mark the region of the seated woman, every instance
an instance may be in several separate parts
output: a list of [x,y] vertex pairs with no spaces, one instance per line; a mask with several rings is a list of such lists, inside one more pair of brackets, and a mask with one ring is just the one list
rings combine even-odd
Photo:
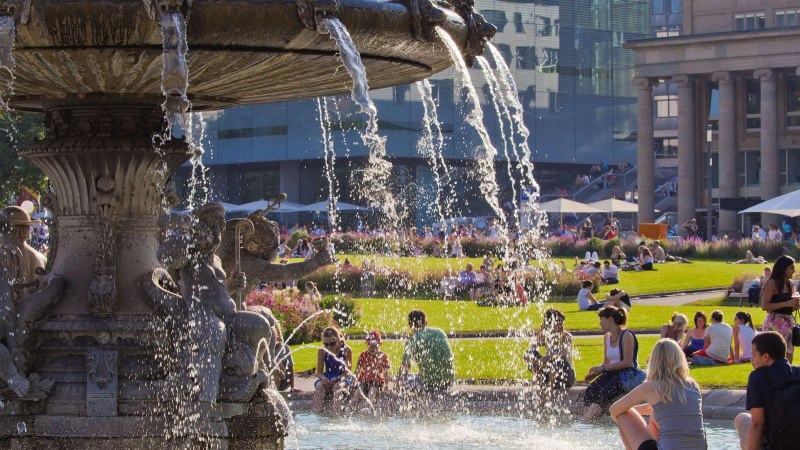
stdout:
[[349,388],[353,382],[353,376],[351,372],[352,362],[352,351],[344,342],[342,335],[337,328],[329,327],[322,332],[322,343],[324,347],[318,350],[317,361],[317,373],[318,379],[314,385],[315,389],[312,408],[315,413],[320,414],[324,411],[326,398],[332,396],[332,410],[336,412],[341,411],[345,397],[349,392]]
[[605,302],[600,302],[605,306],[613,306],[624,309],[630,312],[631,306],[631,301],[629,296],[625,290],[619,289],[612,289],[606,297]]
[[733,332],[734,349],[733,362],[738,363],[750,362],[752,358],[752,340],[756,333],[754,325],[750,314],[744,311],[740,311],[735,314]]
[[641,247],[641,256],[639,260],[639,264],[636,266],[636,270],[644,270],[646,271],[653,270],[654,259],[649,249],[645,247]]
[[[611,418],[615,421],[626,449],[662,449],[703,450],[707,448],[702,412],[702,397],[698,385],[689,375],[689,368],[686,360],[676,342],[670,339],[661,339],[655,346],[649,360],[647,380],[612,405],[610,409]],[[651,415],[649,424],[643,419],[642,415]]]
[[612,263],[618,267],[620,267],[627,257],[627,255],[623,252],[619,246],[615,246],[612,250],[610,259]]
[[687,359],[691,359],[694,352],[704,349],[704,341],[705,331],[707,327],[707,316],[701,311],[697,311],[693,320],[694,328],[688,330],[682,342],[681,346]]
[[677,343],[681,343],[686,333],[686,328],[688,324],[688,318],[683,314],[676,312],[674,312],[670,320],[670,324],[663,325],[661,329],[661,333],[660,337],[674,340]]
[[649,249],[651,254],[655,262],[660,263],[666,262],[667,258],[665,251],[658,241],[651,242]]
[[598,314],[602,331],[605,333],[604,340],[604,360],[602,364],[591,368],[585,379],[586,382],[591,382],[584,392],[583,402],[585,407],[584,418],[588,420],[596,419],[605,412],[612,403],[626,391],[622,380],[622,372],[630,368],[638,368],[638,342],[633,332],[626,329],[627,315],[624,309],[609,306],[599,310]]
[[579,291],[577,300],[578,300],[579,311],[592,311],[599,310],[602,306],[593,295],[591,291],[594,285],[592,281],[588,280],[582,281],[582,289]]
[[753,251],[747,250],[744,259],[739,260],[735,261],[729,261],[728,264],[765,264],[768,262],[761,256],[755,257],[752,252]]
[[[541,329],[534,334],[530,348],[524,353],[524,359],[533,375],[535,385],[544,387],[545,393],[552,389],[565,390],[570,388],[577,382],[572,358],[573,350],[572,335],[564,330],[564,324],[565,316],[558,310],[550,308],[544,314]],[[544,356],[539,352],[540,346],[545,348]]]

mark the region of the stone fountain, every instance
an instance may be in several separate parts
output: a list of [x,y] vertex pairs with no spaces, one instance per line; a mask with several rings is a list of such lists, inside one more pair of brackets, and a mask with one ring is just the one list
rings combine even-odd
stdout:
[[[243,311],[231,303],[231,295],[209,286],[192,286],[185,279],[219,276],[214,250],[228,272],[233,264],[231,239],[224,239],[224,218],[215,207],[202,208],[193,226],[171,240],[160,230],[159,217],[169,205],[165,184],[172,173],[192,156],[186,141],[153,139],[166,133],[162,88],[176,80],[188,85],[187,97],[195,111],[345,93],[349,76],[338,67],[336,48],[318,22],[324,17],[337,17],[349,30],[364,62],[373,89],[419,80],[451,66],[450,57],[432,29],[440,26],[458,42],[468,60],[482,51],[482,42],[494,29],[472,10],[472,0],[453,0],[453,4],[429,0],[99,0],[0,0],[0,17],[14,18],[14,94],[5,93],[13,109],[46,112],[46,137],[21,152],[47,174],[53,190],[42,201],[56,216],[55,240],[43,285],[31,295],[15,299],[12,290],[0,292],[0,300],[18,314],[3,314],[0,341],[11,352],[16,368],[36,386],[20,398],[0,380],[0,447],[33,449],[178,448],[282,448],[287,417],[265,393],[270,385],[262,372],[270,367],[261,345],[271,318],[268,311]],[[250,239],[243,242],[244,269],[250,280],[294,277],[331,262],[328,254],[302,266],[286,268],[271,264],[277,244],[272,223],[256,215]],[[185,21],[186,66],[167,67],[165,55],[181,43],[165,42],[161,24],[166,13]],[[203,353],[210,362],[191,377],[175,376],[160,356],[184,344],[190,360]],[[167,389],[171,378],[198,388],[172,402],[173,410],[159,405],[176,393]],[[176,432],[171,414],[191,415],[190,426]],[[172,252],[180,244],[193,246],[189,262]],[[199,291],[214,290],[215,304]],[[182,100],[166,89],[167,101]],[[172,279],[180,271],[181,284]]]

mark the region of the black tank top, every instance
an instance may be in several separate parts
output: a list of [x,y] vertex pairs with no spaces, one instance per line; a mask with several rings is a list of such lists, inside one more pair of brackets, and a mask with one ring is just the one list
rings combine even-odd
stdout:
[[[792,295],[792,288],[791,281],[788,281],[785,287],[786,291],[784,292],[774,294],[770,300],[770,303],[781,303],[790,300]],[[774,313],[786,315],[790,315],[793,313],[793,309],[790,307],[785,307],[772,311]]]

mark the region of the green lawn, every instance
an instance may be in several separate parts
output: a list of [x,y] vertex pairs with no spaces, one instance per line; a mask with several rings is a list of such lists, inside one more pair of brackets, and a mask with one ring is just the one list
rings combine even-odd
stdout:
[[[763,265],[740,265],[728,264],[723,261],[697,260],[690,264],[672,263],[656,265],[656,270],[644,272],[629,271],[620,273],[622,284],[613,286],[601,286],[600,293],[606,293],[615,287],[621,287],[632,295],[729,286],[735,277],[744,273],[758,274],[763,271]],[[343,262],[345,258],[349,258],[352,264],[360,266],[363,260],[374,258],[378,264],[386,267],[405,269],[419,275],[426,271],[451,270],[455,273],[463,269],[467,262],[472,262],[476,269],[480,266],[482,258],[387,257],[383,256],[348,255],[337,255],[338,259]],[[574,258],[555,258],[551,261],[560,267],[562,261],[570,270],[574,265]]]
[[[451,340],[455,361],[456,375],[457,379],[500,380],[519,380],[528,379],[530,375],[521,356],[529,344],[524,339],[457,339]],[[717,387],[732,388],[741,388],[746,385],[747,378],[752,368],[749,363],[726,366],[691,368],[692,376],[705,388]],[[574,339],[580,356],[574,362],[579,381],[588,373],[589,368],[602,362],[602,337],[591,337]],[[309,369],[316,366],[316,346],[320,343],[314,343],[299,350],[293,355],[297,372]],[[383,350],[389,355],[393,365],[391,373],[395,372],[402,358],[402,341],[384,341]],[[652,336],[644,336],[639,339],[640,345],[639,362],[644,365],[652,350],[657,338]],[[360,340],[347,342],[353,349],[355,363],[359,354],[366,349],[364,342]]]
[[[356,299],[363,312],[359,325],[346,330],[350,334],[376,330],[386,333],[408,333],[407,313],[415,308],[425,310],[430,325],[440,328],[449,333],[460,332],[500,331],[528,329],[538,326],[542,311],[537,305],[509,308],[479,307],[474,302],[465,301],[421,300],[411,299]],[[759,308],[739,308],[735,306],[666,306],[634,305],[629,317],[628,327],[634,330],[657,329],[668,321],[674,311],[686,314],[690,321],[697,310],[702,309],[709,317],[712,310],[719,309],[723,312],[726,322],[732,323],[734,314],[741,309],[750,312],[756,325],[760,326],[767,314]],[[599,320],[595,312],[577,310],[577,301],[567,303],[547,303],[543,306],[559,309],[566,317],[565,326],[570,330],[589,330],[599,332]]]

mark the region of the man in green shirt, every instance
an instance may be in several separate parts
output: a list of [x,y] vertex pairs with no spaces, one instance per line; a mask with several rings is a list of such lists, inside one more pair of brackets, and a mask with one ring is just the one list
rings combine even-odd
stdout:
[[398,372],[398,379],[403,380],[411,366],[412,360],[419,366],[418,382],[411,382],[409,387],[418,389],[428,394],[438,395],[444,393],[453,385],[454,377],[453,354],[445,333],[440,328],[427,328],[427,321],[425,313],[419,309],[410,312],[408,316],[409,324],[413,334],[406,342],[402,362]]

